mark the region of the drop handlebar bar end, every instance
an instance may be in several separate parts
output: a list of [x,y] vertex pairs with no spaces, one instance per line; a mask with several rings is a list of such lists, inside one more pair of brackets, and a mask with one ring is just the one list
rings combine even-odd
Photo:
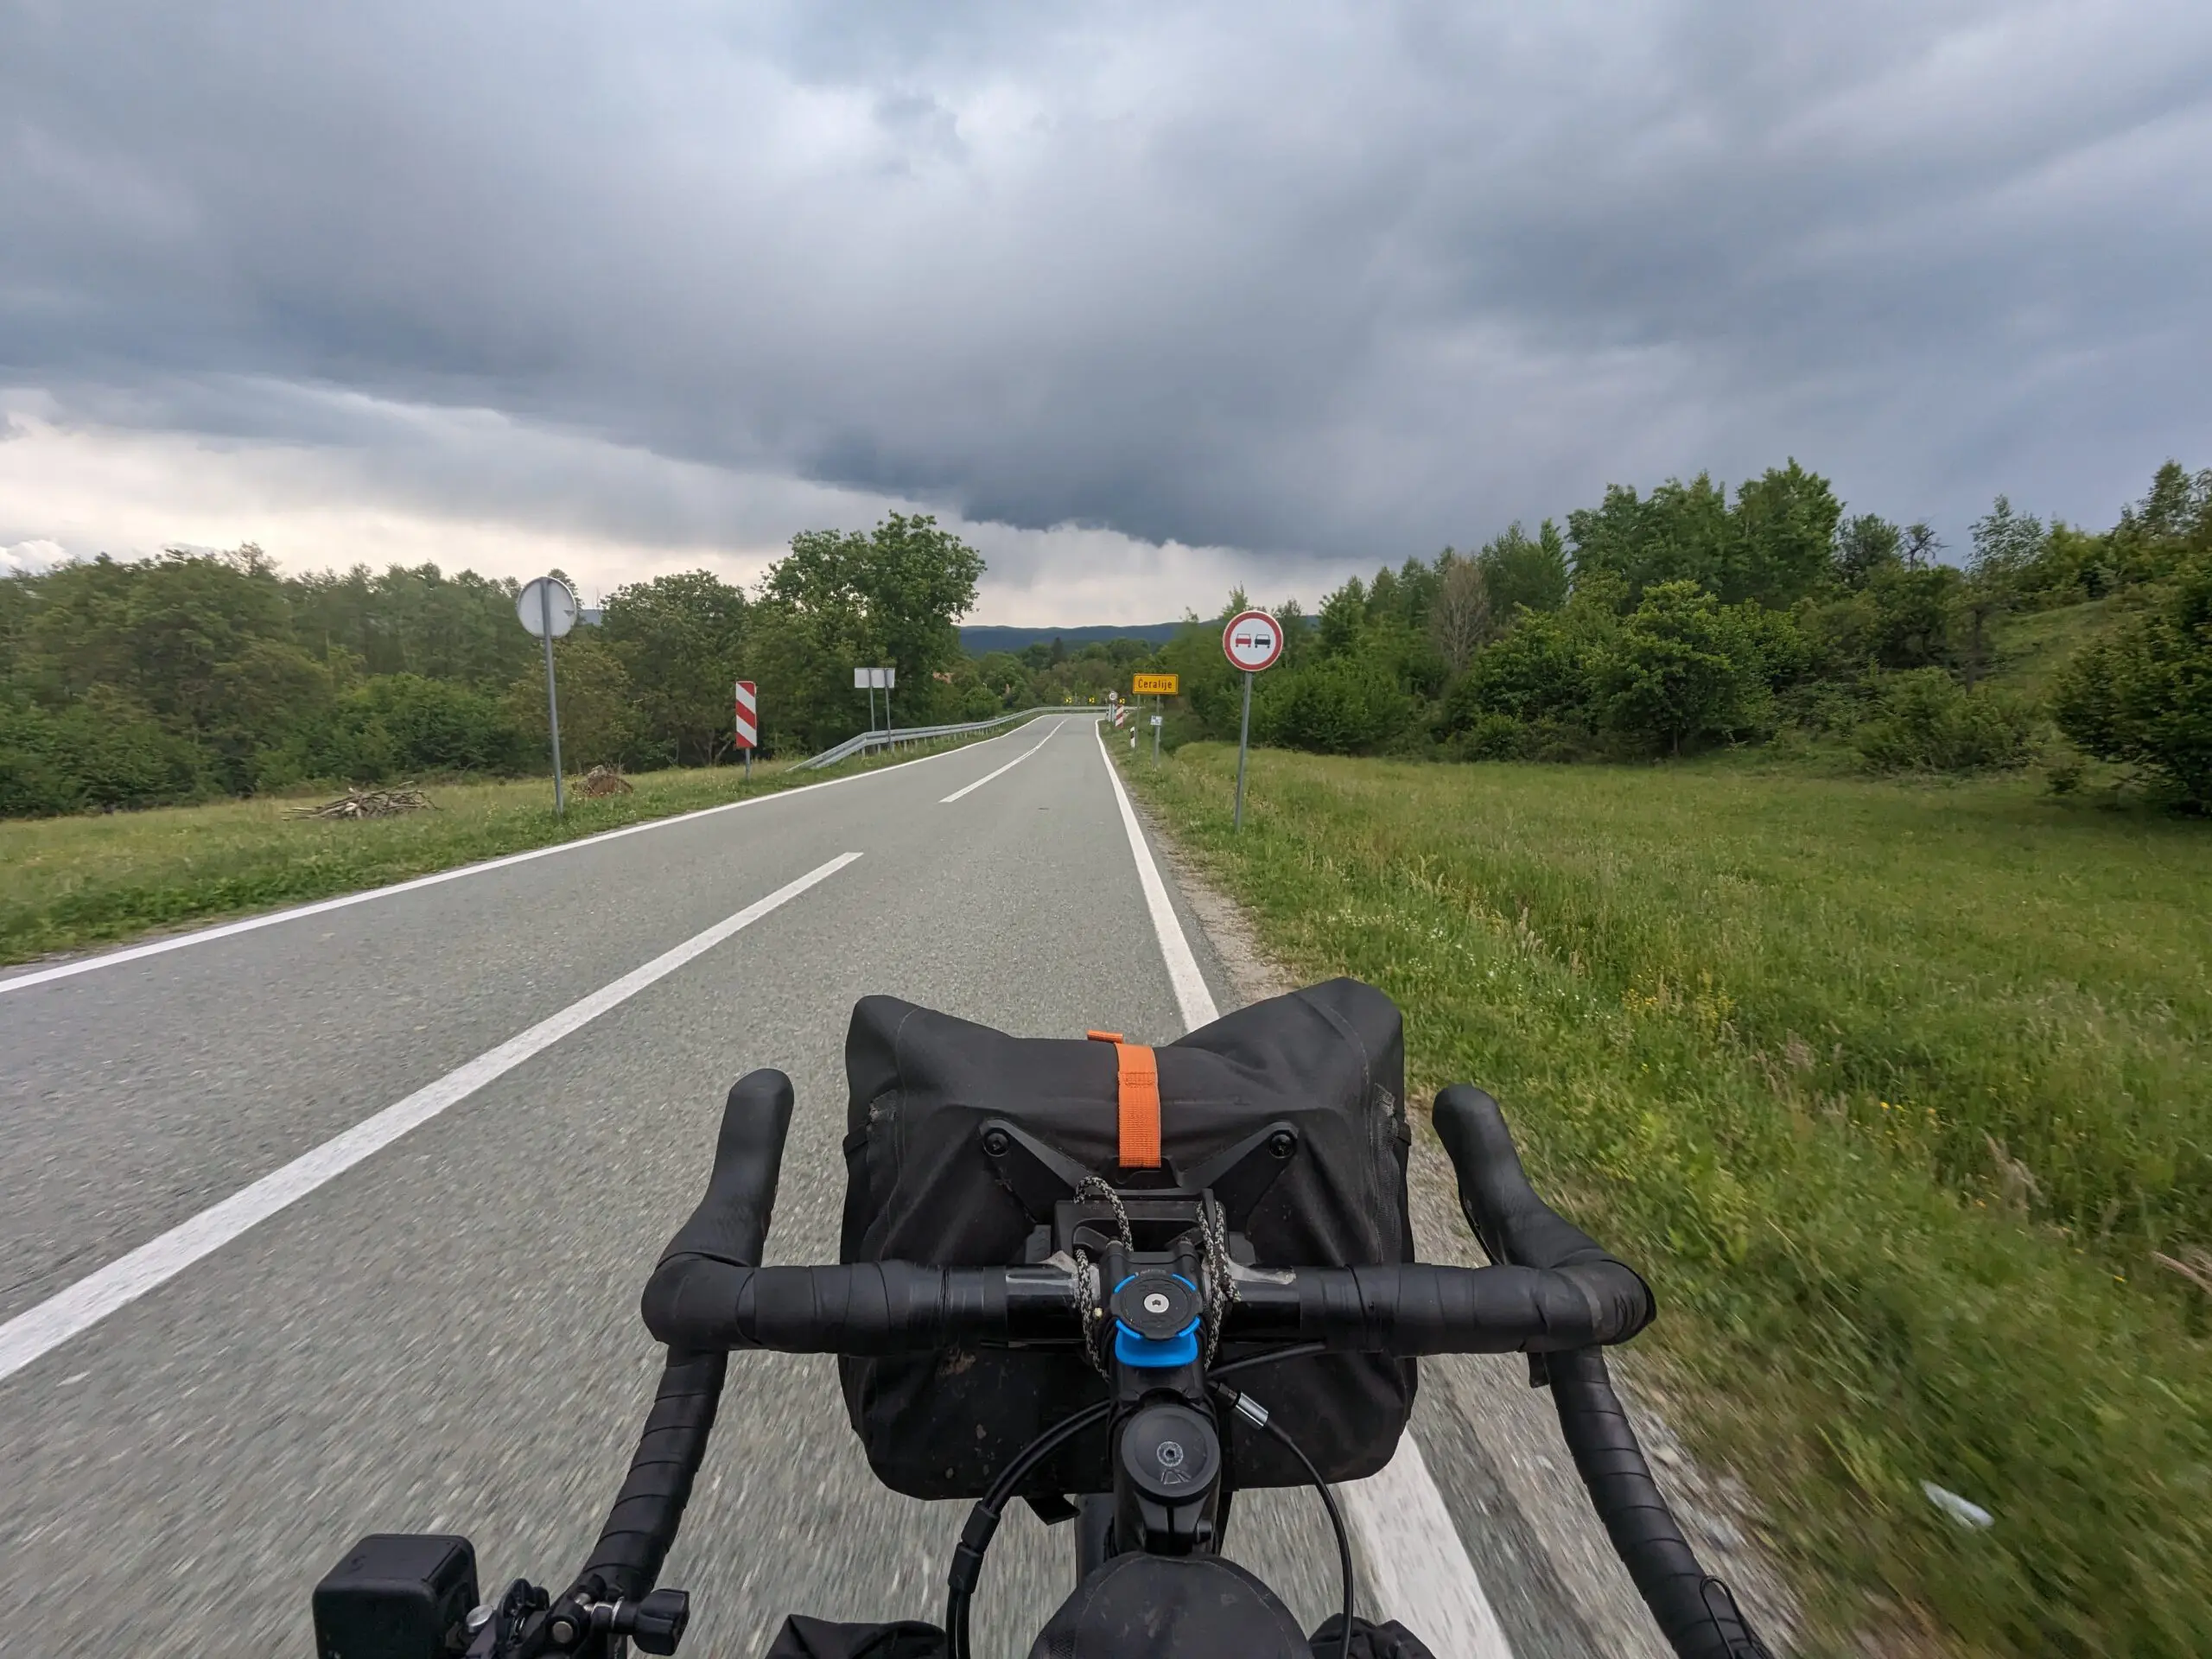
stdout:
[[[671,1346],[654,1403],[626,1478],[576,1586],[595,1596],[635,1599],[652,1588],[677,1533],[709,1438],[725,1378],[727,1354]],[[782,1154],[795,1100],[791,1080],[780,1071],[760,1069],[741,1078],[728,1096],[707,1193],[670,1243],[644,1300],[649,1325],[662,1273],[690,1264],[758,1264],[771,1218]]]
[[778,1189],[780,1162],[795,1101],[791,1080],[780,1071],[764,1069],[747,1073],[731,1089],[725,1105],[707,1192],[662,1252],[661,1265],[683,1256],[701,1256],[742,1267],[759,1265]]
[[[1563,1433],[1593,1505],[1631,1578],[1675,1653],[1700,1659],[1768,1659],[1768,1654],[1725,1584],[1705,1571],[1684,1539],[1649,1472],[1628,1418],[1611,1387],[1603,1353],[1592,1347],[1546,1355],[1541,1375],[1550,1389]],[[1502,1112],[1489,1093],[1461,1084],[1439,1093],[1432,1120],[1455,1170],[1463,1213],[1494,1262],[1556,1269],[1618,1265],[1597,1243],[1545,1205],[1529,1184]],[[1645,1286],[1645,1321],[1652,1306]]]
[[1463,1213],[1494,1262],[1543,1268],[1556,1268],[1613,1260],[1599,1244],[1548,1206],[1529,1185],[1503,1114],[1492,1096],[1468,1084],[1442,1090],[1434,1101],[1432,1120],[1456,1173]]

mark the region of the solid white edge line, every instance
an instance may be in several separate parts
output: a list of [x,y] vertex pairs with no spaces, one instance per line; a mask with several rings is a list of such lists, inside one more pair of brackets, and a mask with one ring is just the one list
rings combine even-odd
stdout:
[[[1338,1488],[1369,1580],[1383,1603],[1382,1617],[1397,1619],[1422,1639],[1440,1659],[1511,1659],[1511,1649],[1449,1511],[1409,1429],[1403,1433],[1390,1462],[1376,1476]],[[1101,728],[1098,741],[1185,1027],[1194,1027],[1217,1018],[1217,1008],[1172,904]]]
[[1412,1432],[1404,1432],[1389,1463],[1373,1477],[1335,1488],[1359,1548],[1360,1561],[1381,1605],[1378,1618],[1396,1619],[1418,1636],[1440,1659],[1510,1659],[1511,1649]]
[[448,1109],[512,1069],[852,863],[860,853],[841,855],[359,1123],[0,1325],[0,1381],[9,1376]]
[[1112,756],[1107,749],[1103,723],[1099,728],[1099,747],[1117,803],[1153,925],[1166,966],[1179,1012],[1186,1030],[1207,1024],[1217,1017],[1217,1007],[1178,918]]
[[880,767],[626,826],[578,839],[532,849],[380,887],[200,929],[177,936],[0,978],[0,995],[41,984],[461,879],[738,809],[766,804],[821,789],[875,777],[984,746],[1028,728],[1026,721],[993,737]]
[[1004,774],[1040,750],[1066,723],[1065,717],[1057,722],[1043,740],[1028,750],[986,775],[941,798],[939,804],[953,804]]

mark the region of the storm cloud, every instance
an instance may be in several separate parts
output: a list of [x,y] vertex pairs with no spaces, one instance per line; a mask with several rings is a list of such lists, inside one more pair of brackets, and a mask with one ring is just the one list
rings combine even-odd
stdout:
[[131,4],[19,0],[0,12],[0,377],[22,465],[0,464],[0,542],[90,551],[104,491],[159,494],[225,468],[234,505],[192,521],[252,527],[254,502],[322,503],[337,547],[346,515],[604,542],[638,559],[771,549],[795,529],[911,503],[974,524],[994,562],[993,612],[1084,599],[1122,615],[1100,562],[1166,582],[1179,604],[1243,574],[1259,590],[1310,589],[1332,570],[1469,542],[1633,483],[1707,468],[1735,480],[1795,454],[1861,507],[1936,520],[1953,538],[1998,490],[2032,510],[2104,523],[2166,455],[2212,462],[2204,291],[2212,239],[2212,8],[2198,3],[1752,3],[958,5]]

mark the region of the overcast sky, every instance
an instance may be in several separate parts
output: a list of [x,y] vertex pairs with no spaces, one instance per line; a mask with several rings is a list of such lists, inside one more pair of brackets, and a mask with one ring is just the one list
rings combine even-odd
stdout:
[[1592,501],[1605,486],[1709,470],[1733,482],[1795,454],[1860,509],[1933,520],[1954,543],[1996,491],[2032,511],[2105,524],[2165,456],[2212,466],[2212,3],[1972,3],[1938,0],[1151,4],[472,0],[328,7],[267,0],[0,0],[0,562],[257,540],[290,568],[421,558],[523,576],[557,563],[593,588],[699,563],[749,578],[793,531],[915,505],[964,525],[992,563],[979,620],[1071,624],[1211,611],[1235,580],[1269,600]]

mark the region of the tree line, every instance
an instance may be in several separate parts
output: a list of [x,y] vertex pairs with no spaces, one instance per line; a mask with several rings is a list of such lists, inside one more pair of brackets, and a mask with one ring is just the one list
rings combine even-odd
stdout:
[[[0,817],[181,802],[320,782],[370,783],[447,773],[514,773],[543,767],[547,749],[541,648],[516,620],[514,582],[423,566],[289,575],[251,544],[222,555],[175,551],[145,562],[98,558],[0,581]],[[893,515],[871,531],[802,532],[752,593],[701,570],[621,587],[605,601],[601,626],[578,628],[556,645],[565,761],[637,769],[731,760],[733,683],[749,677],[760,690],[764,745],[771,753],[817,752],[862,727],[868,700],[850,684],[855,665],[893,665],[901,725],[988,717],[1005,705],[960,650],[956,624],[974,605],[982,557],[930,517]]]
[[[1871,767],[1962,771],[2024,765],[2051,722],[2083,753],[2129,765],[2192,808],[2212,808],[2212,475],[2168,463],[2107,531],[2040,521],[1999,497],[1956,563],[1927,525],[1847,512],[1827,480],[1792,461],[1728,491],[1703,474],[1649,491],[1611,486],[1596,505],[1344,582],[1310,615],[1284,604],[1285,660],[1258,679],[1254,715],[1258,741],[1329,753],[1535,760],[1670,756],[1793,734],[1850,746]],[[514,582],[426,566],[288,575],[251,545],[227,553],[84,562],[0,581],[0,817],[161,804],[297,785],[537,770],[547,749],[539,648],[516,621]],[[894,665],[899,724],[951,722],[1039,704],[1097,700],[1139,669],[1179,672],[1185,694],[1167,736],[1235,736],[1240,690],[1211,627],[1196,620],[1162,648],[1133,640],[964,656],[956,624],[973,607],[983,559],[931,518],[893,515],[869,531],[804,531],[751,592],[697,570],[626,585],[556,649],[566,760],[636,769],[730,761],[732,682],[756,681],[769,753],[815,753],[861,728],[868,699],[850,687],[854,665]],[[2056,677],[2041,704],[1987,683],[2002,618],[2086,602],[2117,614]]]
[[[2212,474],[2168,462],[2113,527],[2099,532],[2022,513],[1999,496],[1956,563],[1929,526],[1847,512],[1827,480],[1791,461],[1729,491],[1704,474],[1650,491],[1609,486],[1599,503],[1528,531],[1516,523],[1470,554],[1452,550],[1346,582],[1307,617],[1294,601],[1282,607],[1285,659],[1257,679],[1253,714],[1255,741],[1328,753],[1534,760],[1669,756],[1793,733],[1849,744],[1872,768],[1967,771],[2025,765],[2050,720],[2084,753],[2137,766],[2187,806],[2212,807]],[[2103,601],[2118,618],[2063,669],[2042,704],[1987,683],[2001,617]],[[1182,674],[1186,702],[1170,738],[1236,736],[1240,688],[1211,626],[1195,620],[1151,664]],[[1232,594],[1224,617],[1248,602]]]

